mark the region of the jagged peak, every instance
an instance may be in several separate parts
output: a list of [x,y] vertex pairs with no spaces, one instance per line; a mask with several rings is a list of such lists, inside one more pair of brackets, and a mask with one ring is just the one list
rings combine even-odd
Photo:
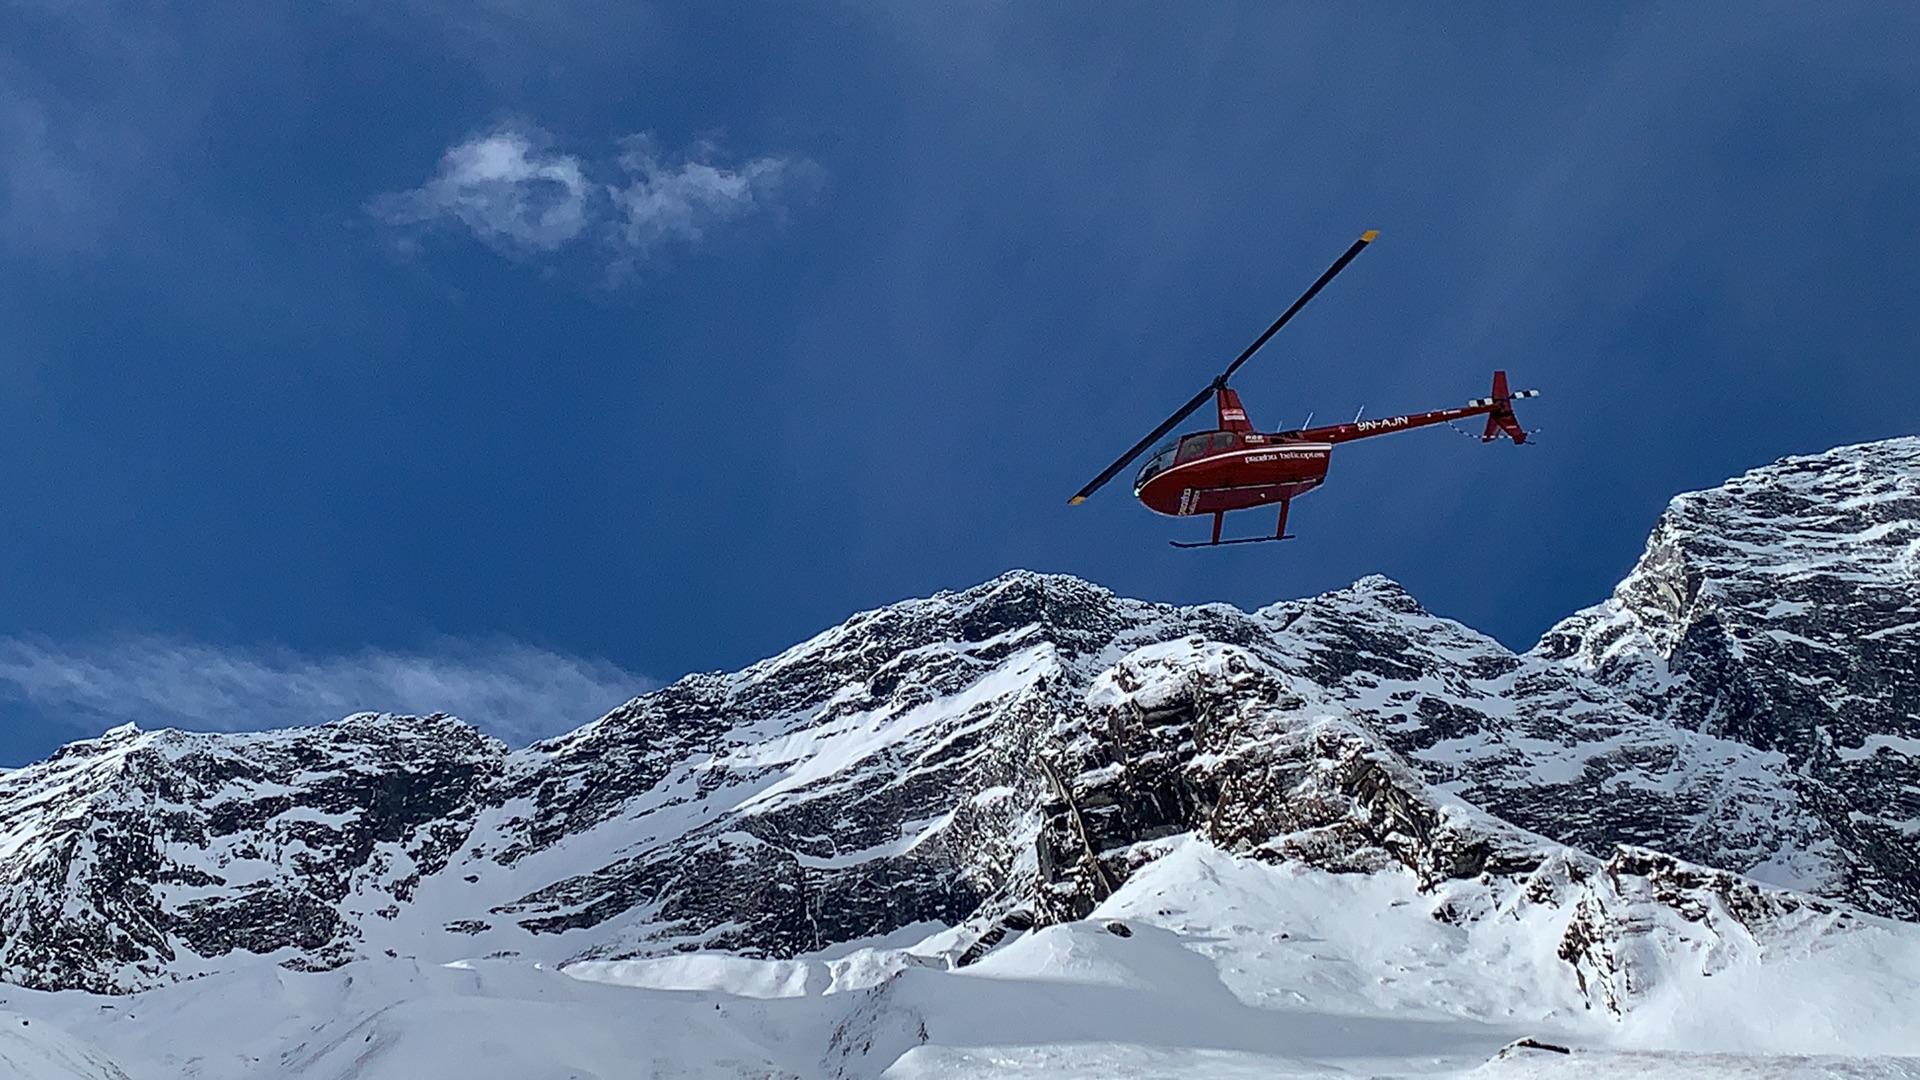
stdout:
[[954,597],[964,600],[976,600],[1004,590],[1024,588],[1047,591],[1088,592],[1109,597],[1115,596],[1110,590],[1074,575],[1055,572],[1034,571],[1023,568],[1012,568],[987,581],[956,592],[943,591],[935,595],[941,597]]
[[277,752],[303,744],[348,742],[372,745],[419,742],[442,747],[467,743],[476,749],[506,752],[506,745],[453,715],[438,713],[421,716],[363,711],[324,723],[248,732],[197,731],[167,727],[146,730],[131,722],[118,725],[94,737],[65,744],[44,760],[7,773],[23,780],[45,772],[110,765],[121,769],[154,752],[163,760],[209,754],[220,757],[245,758],[267,751]]
[[1422,618],[1433,617],[1403,585],[1384,575],[1370,573],[1349,585],[1326,591],[1311,597],[1278,601],[1259,610],[1255,615],[1268,620],[1279,619],[1288,620],[1306,610],[1380,609],[1395,615]]
[[1737,590],[1749,602],[1769,611],[1779,583],[1820,575],[1839,575],[1856,584],[1880,576],[1890,585],[1920,576],[1920,435],[1842,446],[1818,454],[1784,457],[1709,488],[1684,493],[1671,500],[1649,535],[1641,557],[1605,601],[1571,615],[1547,631],[1532,652],[1550,659],[1574,659],[1589,668],[1604,668],[1612,657],[1634,653],[1670,657],[1692,625],[1720,612]]
[[855,613],[845,621],[736,674],[735,680],[753,680],[823,654],[865,646],[877,637],[890,638],[892,644],[910,646],[913,636],[948,635],[959,641],[979,642],[1028,625],[1054,626],[1071,624],[1090,613],[1108,612],[1118,607],[1147,612],[1161,606],[1119,597],[1110,590],[1071,575],[1014,569],[983,583],[958,591],[942,590],[930,596],[911,598]]
[[905,603],[949,607],[964,620],[969,616],[1011,628],[1011,621],[1047,622],[1073,611],[1105,608],[1115,604],[1140,605],[1146,602],[1119,597],[1111,590],[1072,575],[1013,569],[983,583],[957,591],[941,591],[926,599]]
[[1324,598],[1348,598],[1381,605],[1401,614],[1425,616],[1431,615],[1406,588],[1396,581],[1382,574],[1368,574],[1345,588],[1322,594]]
[[115,755],[123,756],[139,748],[177,743],[181,737],[193,734],[172,728],[144,729],[129,721],[111,728],[97,736],[75,740],[58,748],[45,762],[27,766],[23,772],[45,765],[81,759],[95,759]]
[[362,734],[385,737],[398,733],[449,734],[465,737],[487,738],[472,724],[452,714],[437,712],[423,715],[372,711],[362,711],[311,728],[293,727],[279,730],[290,732],[298,732],[310,730],[340,733]]
[[1866,466],[1874,469],[1920,475],[1920,434],[1845,445],[1814,454],[1785,456],[1768,465],[1749,470],[1729,482],[1736,483],[1753,478],[1785,474],[1830,474],[1836,471]]
[[1131,648],[1177,627],[1209,639],[1241,641],[1263,621],[1286,620],[1303,609],[1429,620],[1435,619],[1400,583],[1378,573],[1315,597],[1281,601],[1254,614],[1223,602],[1184,606],[1124,597],[1107,588],[1069,574],[1014,569],[962,590],[947,590],[864,610],[796,645],[738,671],[694,673],[635,698],[587,726],[532,748],[552,752],[588,733],[632,726],[650,730],[651,717],[687,705],[722,709],[763,685],[786,679],[805,669],[832,667],[841,679],[868,668],[878,669],[925,648],[958,649],[1009,642],[1009,634],[1037,633],[1072,657],[1105,664],[1119,641]]
[[[1920,498],[1920,435],[1843,446],[1817,454],[1789,456],[1739,474],[1714,487],[1684,493],[1671,500],[1661,523],[1670,527],[1703,519],[1715,520],[1728,509],[1737,507],[1762,516],[1778,518],[1796,516],[1810,509],[1823,516],[1834,511],[1856,510],[1884,500]],[[1781,495],[1800,495],[1799,503],[1782,502]]]

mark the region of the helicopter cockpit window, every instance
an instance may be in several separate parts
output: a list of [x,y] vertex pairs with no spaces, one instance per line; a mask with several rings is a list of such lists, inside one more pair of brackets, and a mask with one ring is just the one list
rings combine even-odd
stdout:
[[1173,462],[1176,447],[1171,442],[1158,448],[1137,475],[1135,483],[1136,493],[1154,476],[1168,468]]
[[1210,449],[1215,452],[1233,449],[1236,445],[1236,435],[1232,432],[1218,432],[1211,435]]
[[1176,464],[1190,461],[1207,453],[1209,448],[1210,436],[1204,433],[1186,437],[1181,441],[1176,458]]

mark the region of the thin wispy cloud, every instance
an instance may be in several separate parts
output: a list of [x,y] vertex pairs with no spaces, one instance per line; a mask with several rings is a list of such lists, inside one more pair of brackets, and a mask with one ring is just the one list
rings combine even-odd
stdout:
[[393,225],[425,225],[444,219],[461,223],[482,241],[496,247],[550,251],[579,236],[586,229],[591,188],[578,157],[539,150],[528,132],[500,129],[451,147],[442,158],[439,174],[416,190],[380,196],[370,206],[371,213]]
[[147,729],[163,727],[232,731],[319,724],[358,712],[451,713],[514,746],[568,731],[658,684],[601,660],[589,660],[519,644],[450,643],[432,653],[409,654],[375,651],[315,657],[280,649],[230,649],[160,637],[139,637],[80,644],[61,644],[25,638],[0,639],[0,698],[10,698],[81,733],[129,722]]
[[648,135],[630,136],[610,161],[596,162],[555,149],[553,137],[535,126],[504,125],[453,145],[442,157],[437,174],[415,190],[378,195],[367,206],[368,212],[415,242],[422,231],[449,225],[462,228],[493,249],[515,255],[551,253],[574,244],[594,248],[616,269],[631,267],[666,243],[697,244],[714,228],[758,211],[776,209],[782,186],[808,165],[782,156],[762,156],[734,166],[724,163],[715,144],[703,141],[678,155],[663,154]]
[[711,143],[697,144],[691,156],[677,162],[664,159],[650,138],[637,135],[625,141],[617,163],[630,179],[626,184],[607,188],[617,212],[614,221],[622,245],[641,254],[662,241],[676,237],[698,242],[707,228],[749,213],[773,196],[792,166],[785,158],[758,157],[733,170],[712,163],[717,150]]

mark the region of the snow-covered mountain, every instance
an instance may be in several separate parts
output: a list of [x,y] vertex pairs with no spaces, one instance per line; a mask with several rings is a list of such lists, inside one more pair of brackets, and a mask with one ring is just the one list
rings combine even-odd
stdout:
[[[1524,966],[1547,1008],[1625,1016],[1673,982],[1804,950],[1886,954],[1856,942],[1917,942],[1920,899],[1920,439],[1901,439],[1783,461],[1673,503],[1612,600],[1567,619],[1524,655],[1430,612],[1386,578],[1248,613],[1222,604],[1185,608],[1126,599],[1075,578],[1014,572],[976,588],[876,609],[739,673],[687,676],[563,737],[514,752],[452,719],[360,716],[322,727],[238,736],[117,730],[0,778],[0,979],[27,987],[123,993],[264,962],[317,971],[365,958],[441,963],[485,957],[592,971],[720,950],[768,964],[886,935],[927,940],[881,964],[892,973],[922,961],[969,970],[1112,911],[1172,927],[1143,897],[1181,888],[1175,870],[1231,876],[1245,866],[1404,883],[1423,920]],[[1494,1008],[1452,973],[1454,991]]]
[[[1663,515],[1639,564],[1606,603],[1577,614],[1547,633],[1532,655],[1578,670],[1671,727],[1759,751],[1801,812],[1747,832],[1760,842],[1736,856],[1708,860],[1909,920],[1920,919],[1920,439],[1908,438],[1843,448],[1754,470],[1715,489],[1679,496]],[[1707,847],[1688,849],[1696,858],[1717,853]]]

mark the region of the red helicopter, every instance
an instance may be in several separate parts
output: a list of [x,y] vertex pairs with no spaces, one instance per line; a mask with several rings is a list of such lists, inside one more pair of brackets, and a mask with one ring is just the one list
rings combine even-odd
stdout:
[[[1490,397],[1473,400],[1463,407],[1266,434],[1256,432],[1228,379],[1379,234],[1369,230],[1208,386],[1072,497],[1069,504],[1078,505],[1213,397],[1218,411],[1217,429],[1189,434],[1157,450],[1137,474],[1133,492],[1151,511],[1172,516],[1213,515],[1212,535],[1208,543],[1171,542],[1182,549],[1285,540],[1290,500],[1323,484],[1333,446],[1339,443],[1486,414],[1485,443],[1505,434],[1517,445],[1528,440],[1510,405],[1513,400],[1538,396],[1538,389],[1510,393],[1505,372],[1495,371]],[[1221,540],[1222,521],[1225,513],[1278,503],[1278,525],[1273,535]]]

